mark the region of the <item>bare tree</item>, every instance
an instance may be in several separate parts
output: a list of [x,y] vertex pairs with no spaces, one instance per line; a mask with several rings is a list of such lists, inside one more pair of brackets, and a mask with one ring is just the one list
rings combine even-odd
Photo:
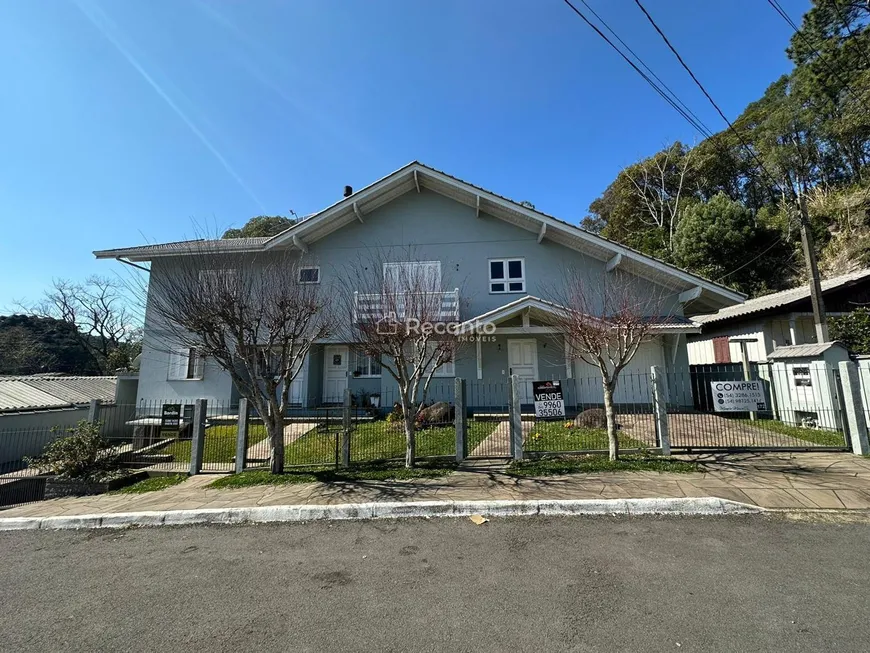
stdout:
[[605,278],[592,280],[586,270],[567,269],[562,283],[547,294],[555,305],[554,324],[563,335],[567,355],[597,368],[601,374],[610,459],[617,460],[619,452],[614,396],[621,372],[632,359],[642,344],[651,340],[656,326],[670,318],[665,311],[664,294],[648,285],[642,287],[636,277],[618,270],[608,273]]
[[73,326],[79,340],[95,359],[100,368],[105,369],[112,353],[137,338],[140,332],[135,325],[135,320],[129,306],[129,299],[123,281],[92,274],[83,283],[62,279],[55,279],[50,290],[45,291],[43,299],[31,304],[17,302],[29,314],[41,317],[49,317],[61,320]]
[[681,202],[693,152],[692,148],[685,148],[679,143],[675,143],[649,159],[623,171],[631,183],[643,207],[640,217],[646,223],[662,231],[664,244],[667,251],[672,251],[674,235],[681,213]]
[[459,312],[459,288],[444,291],[447,284],[442,278],[440,262],[422,262],[412,249],[375,248],[370,249],[363,259],[346,267],[341,279],[344,303],[348,314],[346,340],[356,353],[373,358],[396,382],[406,444],[405,466],[411,468],[415,465],[417,420],[426,402],[431,382],[438,370],[456,360],[460,339],[458,334]]
[[[197,355],[213,361],[229,374],[240,395],[248,399],[264,422],[270,443],[270,470],[282,474],[284,466],[284,436],[285,416],[290,404],[291,384],[298,375],[313,343],[331,334],[332,324],[327,293],[320,284],[300,276],[302,260],[297,252],[266,252],[241,256],[224,253],[215,241],[204,240],[191,244],[189,255],[175,257],[152,267],[147,295],[150,338],[148,344],[169,350],[180,347],[193,349]],[[313,264],[306,259],[305,268]]]

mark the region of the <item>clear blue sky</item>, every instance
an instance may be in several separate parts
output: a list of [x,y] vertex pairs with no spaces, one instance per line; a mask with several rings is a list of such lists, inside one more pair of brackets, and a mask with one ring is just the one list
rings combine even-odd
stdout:
[[[677,139],[692,142],[700,137],[559,0],[223,0],[6,0],[0,3],[0,78],[2,82],[0,158],[0,312],[18,298],[38,296],[54,277],[81,279],[92,273],[112,274],[121,264],[92,259],[91,250],[182,239],[194,233],[193,221],[219,229],[240,225],[256,214],[311,213],[339,199],[345,183],[359,188],[415,159],[515,199],[528,200],[547,212],[576,223],[621,168]],[[791,31],[764,0],[649,0],[644,3],[731,118],[790,67],[784,53]],[[710,126],[724,126],[630,0],[587,0]],[[783,3],[796,22],[809,6],[809,0],[790,0]]]

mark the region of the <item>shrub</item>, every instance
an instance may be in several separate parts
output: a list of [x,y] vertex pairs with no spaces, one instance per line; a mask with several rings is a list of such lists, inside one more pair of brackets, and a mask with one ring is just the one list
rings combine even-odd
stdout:
[[394,404],[392,411],[388,414],[386,418],[388,422],[395,422],[399,423],[403,421],[403,410],[400,402],[396,401]]
[[100,434],[100,425],[89,423],[83,420],[67,430],[68,435],[49,443],[41,455],[33,458],[25,458],[25,462],[41,471],[68,478],[87,480],[100,480],[110,475],[117,467],[117,455],[113,453],[109,445]]

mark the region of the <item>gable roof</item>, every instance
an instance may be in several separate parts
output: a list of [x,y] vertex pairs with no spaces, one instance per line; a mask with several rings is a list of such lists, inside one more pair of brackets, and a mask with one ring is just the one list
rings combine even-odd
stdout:
[[424,189],[436,192],[475,209],[477,215],[482,213],[502,220],[552,241],[645,278],[669,288],[687,292],[692,312],[705,312],[744,301],[745,295],[706,279],[539,211],[415,161],[301,221],[283,232],[268,239],[245,239],[246,243],[229,245],[230,241],[193,241],[93,252],[97,258],[125,258],[131,260],[150,260],[155,257],[195,253],[215,246],[214,251],[257,251],[280,247],[293,247],[305,251],[308,245],[349,224],[365,220],[365,215],[406,193]]
[[[695,316],[695,321],[703,325],[732,319],[787,306],[796,302],[810,299],[810,292],[809,283],[798,287],[748,300],[741,304],[724,308],[715,313]],[[864,269],[821,281],[822,294],[848,286],[870,277],[870,269]]]
[[835,341],[823,343],[811,343],[778,347],[766,357],[771,360],[778,359],[798,358],[813,357],[818,356],[835,347],[842,349],[848,356],[848,351],[842,343]]
[[[564,306],[530,295],[526,295],[482,314],[464,321],[459,326],[460,332],[465,333],[474,331],[479,323],[496,323],[504,321],[528,311],[533,311],[544,314],[557,314],[565,311]],[[700,327],[690,319],[680,316],[650,316],[648,321],[652,324],[651,333],[700,333]]]
[[117,380],[116,376],[18,376],[0,378],[0,412],[54,409],[70,407],[89,403],[93,399],[99,399],[105,403],[114,402]]

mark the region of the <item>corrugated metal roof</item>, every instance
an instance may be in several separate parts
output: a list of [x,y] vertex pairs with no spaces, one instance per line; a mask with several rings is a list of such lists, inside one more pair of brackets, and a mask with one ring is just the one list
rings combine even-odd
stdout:
[[0,379],[0,411],[49,409],[88,403],[93,399],[98,399],[104,402],[113,402],[115,398],[115,390],[117,383],[117,377],[88,377],[72,376],[50,377],[34,377],[21,376]]
[[801,358],[810,357],[815,357],[820,355],[834,347],[844,348],[842,344],[838,342],[828,342],[826,343],[812,343],[779,347],[766,357],[770,359]]
[[[694,316],[694,320],[703,325],[730,319],[787,305],[810,297],[809,284],[806,285],[748,300],[743,303],[728,307],[711,314]],[[870,269],[864,269],[822,281],[821,286],[824,293],[863,279],[870,276]]]
[[54,396],[41,391],[18,379],[1,379],[0,384],[0,411],[29,409],[62,407],[69,404]]
[[44,377],[25,380],[29,385],[48,394],[52,395],[70,404],[76,404],[87,403],[93,399],[98,399],[104,402],[113,401],[115,397],[115,391],[117,383],[117,377],[112,376],[76,377]]

